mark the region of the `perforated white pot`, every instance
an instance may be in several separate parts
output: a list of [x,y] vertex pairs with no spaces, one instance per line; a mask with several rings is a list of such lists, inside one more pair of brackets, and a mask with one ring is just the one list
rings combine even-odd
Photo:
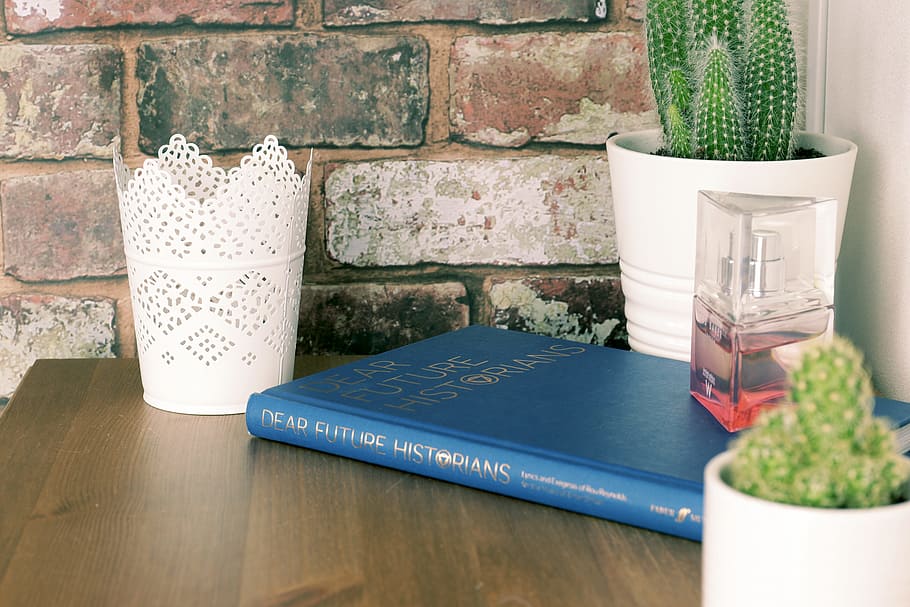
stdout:
[[242,413],[250,393],[292,379],[310,180],[310,163],[301,178],[275,137],[268,137],[230,171],[221,170],[181,135],[174,135],[154,159],[148,159],[132,176],[115,150],[114,159],[138,353],[145,401],[158,408],[181,413],[204,414]]

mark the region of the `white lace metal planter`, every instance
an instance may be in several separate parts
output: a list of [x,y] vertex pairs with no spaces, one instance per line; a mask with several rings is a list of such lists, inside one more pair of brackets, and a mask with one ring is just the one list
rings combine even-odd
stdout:
[[284,149],[272,135],[243,158],[239,166],[226,171],[213,165],[212,160],[181,135],[175,135],[159,150],[157,158],[149,159],[131,175],[117,150],[113,154],[137,345],[145,401],[154,407],[181,413],[204,414],[242,413],[250,393],[292,379],[312,158],[301,177]]

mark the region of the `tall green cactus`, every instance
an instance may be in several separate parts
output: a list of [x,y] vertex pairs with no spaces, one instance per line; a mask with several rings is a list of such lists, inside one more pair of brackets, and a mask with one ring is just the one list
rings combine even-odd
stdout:
[[712,45],[712,39],[715,38],[720,41],[734,54],[738,54],[741,48],[744,31],[742,23],[744,9],[742,0],[737,1],[721,0],[691,0],[692,27],[693,31],[692,38],[697,48],[702,50]]
[[755,160],[776,160],[787,159],[792,155],[794,147],[794,126],[798,102],[798,86],[796,64],[796,54],[790,29],[787,8],[783,0],[753,0],[748,31],[749,35],[743,82],[746,114],[750,123],[752,146],[751,157]]
[[785,0],[649,0],[645,25],[648,47],[650,76],[664,135],[664,146],[670,155],[725,160],[783,160],[792,156],[797,102],[796,56]]
[[707,51],[701,84],[695,111],[695,148],[701,152],[704,157],[717,160],[745,160],[746,146],[744,139],[741,102],[734,84],[735,77],[733,54],[715,38]]
[[885,505],[910,497],[906,493],[910,487],[910,461],[896,452],[895,436],[886,421],[873,416],[873,389],[861,355],[851,343],[837,335],[833,341],[804,353],[802,360],[790,373],[790,400],[795,406],[781,406],[763,413],[756,424],[742,433],[733,444],[735,455],[729,471],[729,484],[744,492],[776,502],[819,507],[855,508]]
[[651,82],[664,131],[665,145],[673,156],[688,157],[692,155],[692,101],[694,94],[692,88],[693,75],[689,57],[691,31],[687,26],[690,14],[688,5],[678,0],[649,0],[646,31]]

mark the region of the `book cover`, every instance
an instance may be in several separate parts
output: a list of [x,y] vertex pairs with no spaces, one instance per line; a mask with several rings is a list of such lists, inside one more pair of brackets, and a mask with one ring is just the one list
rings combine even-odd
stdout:
[[[699,541],[702,527],[702,473],[710,457],[726,449],[732,436],[689,393],[689,365],[680,361],[491,327],[471,326],[283,384],[250,396],[246,416],[248,431],[255,436],[297,445]],[[910,422],[910,404],[880,399],[876,411],[890,416],[901,426]]]

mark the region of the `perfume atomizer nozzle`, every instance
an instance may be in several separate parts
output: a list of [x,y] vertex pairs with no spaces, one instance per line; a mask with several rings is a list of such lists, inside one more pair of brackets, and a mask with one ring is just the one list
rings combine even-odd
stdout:
[[[783,288],[785,280],[785,266],[781,251],[782,246],[780,234],[774,230],[758,229],[752,232],[750,243],[750,252],[745,264],[747,273],[744,292],[753,297],[762,297],[778,292]],[[729,233],[728,254],[718,259],[718,281],[723,292],[728,295],[732,294],[735,269],[736,265],[734,257],[734,234]]]
[[784,287],[785,271],[784,259],[781,253],[782,244],[780,233],[774,230],[758,229],[752,232],[747,292],[754,297],[760,297],[779,292]]

